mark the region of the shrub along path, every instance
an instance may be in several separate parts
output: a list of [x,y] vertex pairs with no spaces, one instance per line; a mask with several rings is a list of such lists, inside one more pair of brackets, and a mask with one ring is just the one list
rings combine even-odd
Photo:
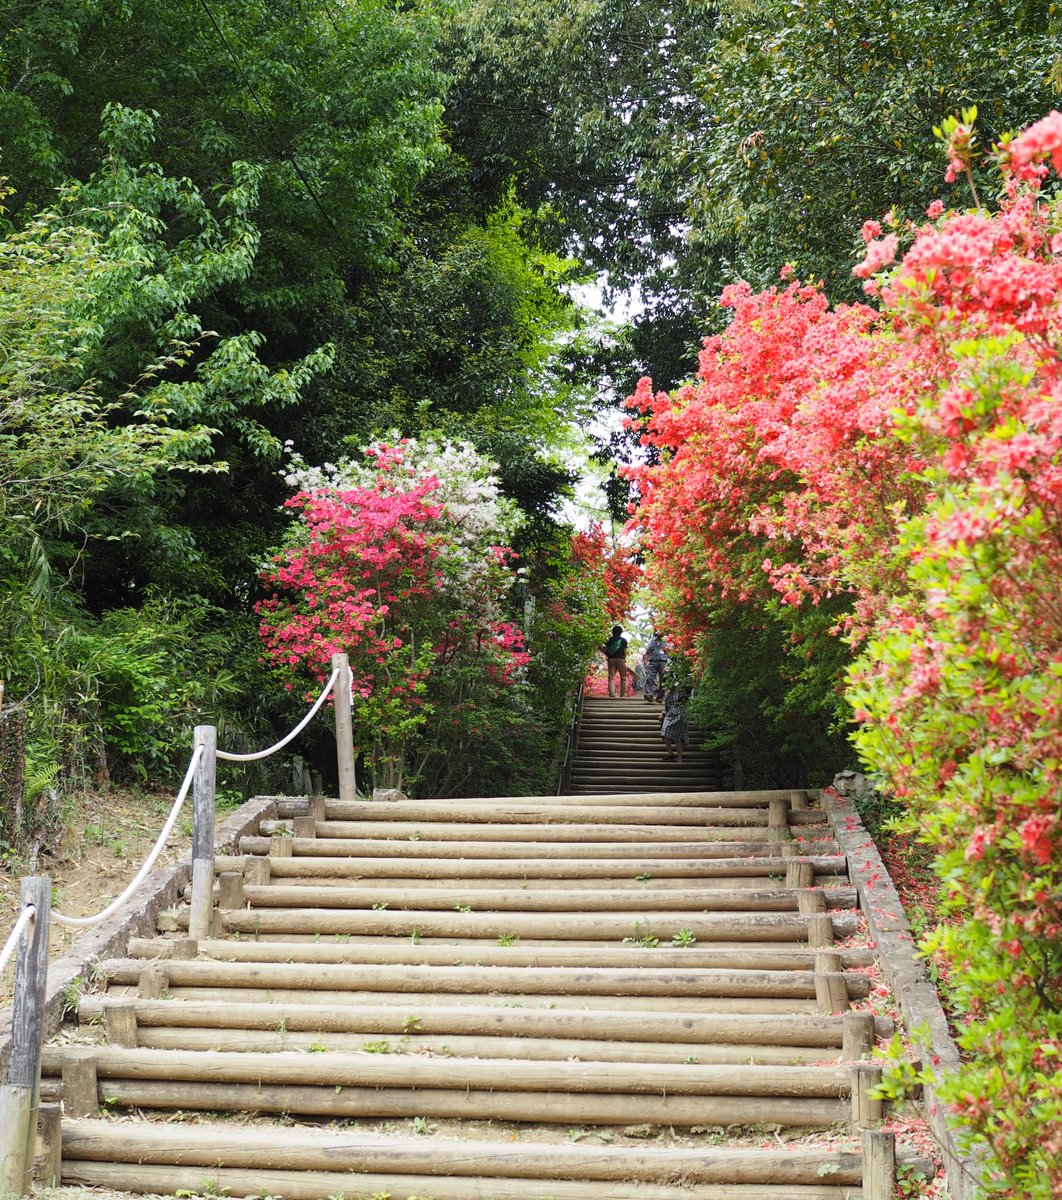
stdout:
[[873,953],[859,946],[855,898],[825,814],[804,793],[673,792],[386,803],[278,799],[275,815],[218,865],[214,936],[194,944],[186,936],[187,908],[161,913],[158,937],[130,941],[126,957],[104,963],[101,990],[80,997],[79,1025],[45,1049],[43,1092],[63,1099],[62,1182],[144,1192],[440,1200],[853,1200],[891,1197],[890,1135],[861,1133],[879,1124],[880,1104],[867,1096],[877,1069],[862,1060],[893,1024],[864,1010]]

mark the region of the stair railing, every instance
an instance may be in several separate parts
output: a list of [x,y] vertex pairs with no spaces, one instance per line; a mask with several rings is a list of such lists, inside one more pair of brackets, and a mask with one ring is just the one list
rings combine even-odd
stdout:
[[582,708],[585,691],[585,682],[581,682],[574,698],[572,716],[567,729],[564,749],[559,774],[556,795],[564,795],[570,787],[573,762],[578,750],[579,733]]
[[355,760],[352,737],[352,690],[348,655],[332,655],[332,674],[304,718],[285,736],[265,750],[243,754],[218,750],[216,726],[198,726],[194,729],[192,754],[181,785],[157,840],[133,880],[116,899],[94,914],[78,918],[51,911],[52,881],[47,875],[21,879],[21,911],[0,953],[0,974],[17,953],[15,990],[12,1011],[11,1049],[6,1083],[0,1086],[0,1196],[31,1194],[40,1086],[40,1064],[43,1039],[50,923],[81,929],[93,927],[119,911],[138,891],[164,849],[190,790],[193,794],[192,879],[189,937],[196,940],[209,936],[213,901],[216,760],[247,762],[265,758],[281,750],[304,730],[331,694],[334,700],[340,799],[356,800]]

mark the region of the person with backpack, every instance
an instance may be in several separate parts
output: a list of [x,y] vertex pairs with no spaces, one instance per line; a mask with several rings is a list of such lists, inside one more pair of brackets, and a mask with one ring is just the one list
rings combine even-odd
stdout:
[[603,644],[601,648],[606,657],[607,663],[608,695],[614,698],[613,681],[614,676],[618,677],[619,696],[624,699],[627,694],[627,671],[626,654],[628,644],[627,639],[623,637],[623,628],[616,624],[612,629],[610,639]]

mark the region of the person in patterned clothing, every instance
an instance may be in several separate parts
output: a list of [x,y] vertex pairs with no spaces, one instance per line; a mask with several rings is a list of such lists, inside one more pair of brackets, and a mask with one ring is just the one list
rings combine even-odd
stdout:
[[664,677],[668,662],[668,657],[664,644],[664,634],[655,630],[644,652],[645,678],[643,686],[643,694],[646,702],[662,702],[664,697]]
[[689,743],[686,709],[691,693],[690,689],[687,685],[676,682],[668,689],[664,701],[664,708],[661,719],[660,735],[665,744],[665,759],[682,763],[683,747]]

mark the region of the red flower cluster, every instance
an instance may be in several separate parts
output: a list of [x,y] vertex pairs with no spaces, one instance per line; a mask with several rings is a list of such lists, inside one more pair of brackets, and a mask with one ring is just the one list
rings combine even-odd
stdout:
[[[959,919],[934,942],[950,970],[955,1002],[971,1018],[963,1039],[972,1057],[952,1104],[991,1150],[996,1194],[1040,1198],[1062,1194],[1062,1140],[1045,1141],[1042,1130],[1062,1122],[1062,1090],[1054,1048],[1062,1045],[1062,268],[1062,203],[1039,192],[1047,162],[1062,172],[1062,114],[1054,113],[999,150],[1005,183],[1000,211],[947,212],[931,205],[928,224],[884,233],[878,221],[863,226],[868,255],[856,270],[880,305],[830,307],[819,289],[792,281],[757,295],[740,283],[721,298],[734,316],[725,334],[705,340],[696,383],[669,397],[642,380],[631,400],[633,426],[659,451],[660,465],[630,468],[641,495],[636,518],[649,555],[648,578],[672,627],[692,646],[737,606],[810,612],[827,600],[848,607],[834,627],[858,652],[847,685],[862,755],[910,806],[913,826],[936,849],[936,867]],[[948,126],[953,174],[963,169],[974,139],[971,124]]]
[[400,443],[372,447],[366,452],[374,471],[366,486],[301,491],[286,503],[298,516],[286,543],[261,576],[273,593],[257,605],[266,658],[285,671],[326,679],[333,653],[344,652],[350,659],[355,704],[355,733],[376,767],[376,781],[395,787],[401,783],[405,748],[412,734],[422,726],[440,692],[446,692],[450,717],[462,716],[473,733],[477,727],[473,686],[447,688],[442,678],[464,671],[485,681],[486,689],[510,691],[518,670],[529,663],[522,631],[500,618],[500,605],[511,583],[512,550],[484,544],[475,563],[464,548],[460,560],[461,580],[455,580],[452,549],[459,534],[440,498],[440,481],[431,475],[419,476]]
[[601,523],[593,522],[587,530],[576,532],[572,539],[572,555],[575,561],[592,576],[601,578],[605,591],[608,619],[621,622],[629,615],[633,589],[641,579],[642,569],[630,550],[622,545],[610,545]]

